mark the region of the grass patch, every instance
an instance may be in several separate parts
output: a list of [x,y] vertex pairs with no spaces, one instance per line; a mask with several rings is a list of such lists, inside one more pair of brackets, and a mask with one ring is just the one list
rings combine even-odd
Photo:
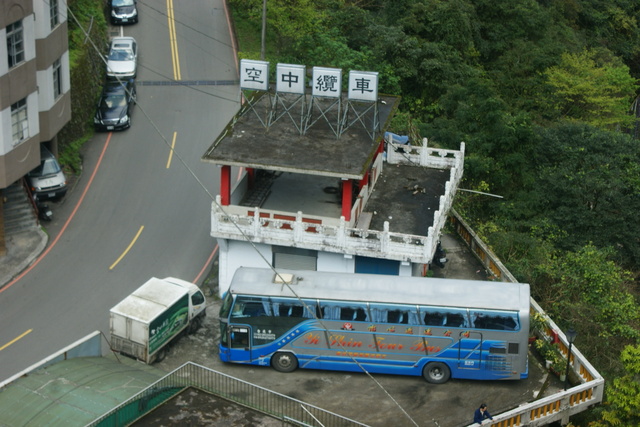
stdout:
[[65,171],[75,174],[81,170],[82,162],[80,154],[80,150],[86,141],[87,142],[93,135],[93,133],[88,133],[80,138],[73,141],[66,145],[61,153],[59,153],[59,162],[65,169]]
[[[233,5],[231,11],[235,33],[238,45],[238,55],[239,59],[248,59],[259,60],[261,55],[262,31],[262,24],[251,19],[239,12],[233,10]],[[266,35],[265,60],[274,63],[281,62],[277,37],[274,36],[274,32],[267,27]]]

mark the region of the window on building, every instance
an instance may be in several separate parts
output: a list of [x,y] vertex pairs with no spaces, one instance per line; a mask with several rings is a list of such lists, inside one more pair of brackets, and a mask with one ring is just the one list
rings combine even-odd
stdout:
[[50,12],[50,17],[51,29],[55,28],[59,23],[59,15],[58,0],[49,0]]
[[6,27],[7,39],[8,63],[10,69],[24,60],[24,43],[22,22],[18,21]]
[[25,98],[11,105],[11,112],[13,145],[16,145],[25,139],[29,137],[28,130],[27,103]]
[[61,64],[61,60],[59,59],[53,62],[53,79],[54,99],[57,99],[62,93],[62,85]]
[[272,265],[277,268],[300,270],[309,270],[313,271],[317,270],[317,261],[318,255],[318,251],[298,248],[277,246],[273,246],[272,249],[273,254]]

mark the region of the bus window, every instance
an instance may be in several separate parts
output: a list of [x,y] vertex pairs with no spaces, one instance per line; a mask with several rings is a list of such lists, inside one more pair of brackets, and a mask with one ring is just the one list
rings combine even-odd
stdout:
[[268,301],[264,301],[260,298],[252,297],[254,298],[238,296],[231,312],[231,318],[252,317],[269,316],[268,308],[269,309]]
[[443,326],[446,320],[445,316],[444,314],[440,312],[436,312],[426,311],[423,318],[424,322],[425,325],[432,326]]
[[398,310],[392,310],[388,312],[387,321],[388,323],[392,323],[407,324],[408,322],[408,317],[409,317],[407,312]]
[[447,313],[445,326],[452,327],[466,327],[466,321],[465,316],[459,313]]
[[317,303],[313,300],[301,300],[290,298],[272,298],[271,305],[273,316],[280,317],[303,318],[311,318],[318,317]]
[[233,302],[233,296],[230,292],[226,294],[220,309],[219,314],[219,318],[224,319],[225,319],[229,316],[231,308],[231,306]]
[[231,348],[245,348],[249,346],[249,330],[246,328],[232,328],[230,333],[231,343]]
[[304,307],[300,304],[279,304],[278,309],[278,316],[283,317],[291,317],[302,318],[304,311]]
[[362,321],[366,321],[367,319],[366,311],[360,307],[342,307],[340,313],[340,320]]
[[358,303],[344,304],[326,301],[328,302],[320,302],[320,310],[322,314],[322,318],[328,320],[360,321],[370,321],[369,318],[366,304],[356,305]]
[[381,323],[386,323],[387,321],[388,309],[387,307],[378,306],[374,304],[371,304],[370,309],[372,319],[371,320],[372,322]]
[[487,310],[487,311],[472,312],[471,317],[473,320],[473,327],[481,329],[501,330],[508,331],[514,331],[519,330],[519,326],[517,313],[501,312],[496,312]]

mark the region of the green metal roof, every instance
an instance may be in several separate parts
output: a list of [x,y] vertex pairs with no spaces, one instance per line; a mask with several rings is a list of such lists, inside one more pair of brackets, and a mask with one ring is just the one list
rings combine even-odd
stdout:
[[22,427],[31,426],[84,426],[147,387],[165,375],[163,371],[125,357],[90,357],[69,359],[35,371],[13,382],[0,392],[0,426]]

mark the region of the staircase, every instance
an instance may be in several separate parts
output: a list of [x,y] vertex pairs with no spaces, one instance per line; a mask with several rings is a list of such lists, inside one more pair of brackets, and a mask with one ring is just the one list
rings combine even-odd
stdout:
[[271,186],[276,177],[276,173],[258,170],[254,181],[254,185],[252,189],[248,190],[246,194],[239,204],[240,206],[251,207],[251,208],[260,207],[265,202],[271,191]]
[[3,240],[12,235],[38,226],[38,220],[32,203],[22,183],[22,180],[19,180],[3,190],[2,189],[3,204],[2,215],[4,236]]

